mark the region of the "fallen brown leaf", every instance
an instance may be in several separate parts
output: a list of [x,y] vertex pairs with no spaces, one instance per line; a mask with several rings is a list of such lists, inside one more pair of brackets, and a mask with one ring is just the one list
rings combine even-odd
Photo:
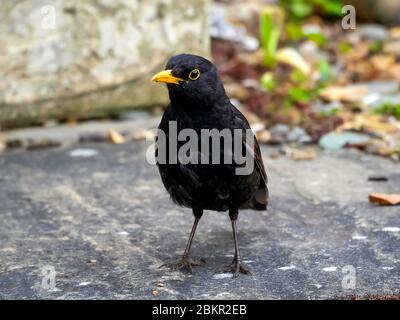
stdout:
[[369,195],[369,202],[374,203],[381,205],[399,205],[400,203],[400,194],[384,194],[374,193]]
[[276,59],[278,62],[290,65],[300,70],[303,74],[307,76],[310,75],[311,71],[311,67],[298,51],[296,49],[288,47],[284,47],[286,48],[279,49],[276,54]]
[[107,134],[107,139],[111,142],[115,144],[123,144],[125,141],[124,137],[119,133],[117,131],[110,129]]
[[337,128],[338,131],[345,130],[352,130],[359,131],[363,130],[375,133],[376,134],[384,135],[386,134],[400,132],[400,122],[396,122],[388,123],[387,121],[387,117],[379,115],[374,115],[360,114],[355,117],[351,120],[346,122],[342,125]]
[[391,38],[397,39],[396,38],[400,39],[400,26],[396,26],[396,27],[391,28],[389,32]]
[[391,54],[378,54],[380,55],[375,55],[371,60],[372,64],[374,68],[380,71],[387,71],[395,64],[396,60],[396,59],[395,55]]
[[400,81],[400,64],[394,64],[396,65],[392,65],[390,69],[388,70],[387,71],[390,76],[394,79],[398,81]]
[[226,91],[230,97],[235,98],[241,101],[246,100],[249,96],[248,90],[242,85],[237,83],[232,83],[234,82],[230,83],[227,83],[225,86]]
[[134,131],[132,134],[132,139],[135,140],[148,140],[146,141],[154,140],[155,138],[155,133],[153,130],[147,129],[142,129],[144,130]]
[[367,94],[368,90],[368,86],[358,85],[352,86],[331,86],[324,89],[320,94],[323,99],[330,101],[336,101],[353,102],[357,102],[361,101],[363,97]]
[[316,154],[313,148],[308,148],[300,149],[289,147],[284,147],[282,150],[285,155],[290,158],[296,161],[312,160],[316,158]]
[[267,143],[269,142],[271,138],[271,134],[268,130],[264,129],[256,133],[256,137],[259,143]]

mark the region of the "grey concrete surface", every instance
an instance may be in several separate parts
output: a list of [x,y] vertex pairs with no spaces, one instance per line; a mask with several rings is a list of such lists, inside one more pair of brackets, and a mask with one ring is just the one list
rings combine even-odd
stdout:
[[[378,207],[368,203],[368,193],[373,192],[399,192],[400,178],[399,165],[385,159],[365,155],[353,150],[344,150],[330,154],[319,150],[314,161],[296,162],[282,156],[276,157],[277,149],[263,146],[263,155],[270,181],[271,200],[268,212],[242,211],[239,216],[239,239],[244,260],[254,273],[252,277],[243,275],[234,280],[222,271],[230,262],[233,254],[233,242],[227,213],[206,212],[200,223],[193,247],[193,256],[207,259],[204,266],[195,268],[193,274],[170,270],[160,265],[178,259],[185,245],[193,220],[190,210],[173,205],[163,188],[156,168],[146,163],[144,156],[148,145],[144,142],[134,142],[121,145],[113,145],[104,143],[79,145],[58,149],[7,152],[0,156],[0,298],[89,299],[327,299],[374,294],[398,294],[400,286],[400,207]],[[355,289],[346,289],[345,266],[355,267]],[[46,284],[51,284],[42,273],[44,266],[52,266],[55,272],[54,287],[47,290]],[[71,152],[81,148],[97,150],[97,154],[90,157],[72,157]],[[385,175],[390,179],[386,182],[367,182],[369,175]]]

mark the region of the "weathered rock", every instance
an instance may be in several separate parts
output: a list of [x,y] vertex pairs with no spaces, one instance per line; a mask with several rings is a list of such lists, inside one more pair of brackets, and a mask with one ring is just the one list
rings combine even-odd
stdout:
[[166,102],[166,89],[150,83],[151,74],[162,67],[170,55],[181,52],[191,52],[207,56],[209,51],[209,40],[207,29],[206,0],[196,0],[178,1],[166,0],[128,1],[120,0],[114,1],[104,0],[82,1],[60,0],[49,2],[44,0],[20,1],[5,0],[0,3],[1,20],[0,27],[0,124],[14,125],[51,118],[64,118],[72,115],[76,117],[88,117],[101,115],[123,108],[162,104]]

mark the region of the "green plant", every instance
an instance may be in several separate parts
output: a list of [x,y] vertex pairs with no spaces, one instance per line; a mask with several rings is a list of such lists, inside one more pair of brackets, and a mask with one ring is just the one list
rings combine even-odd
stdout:
[[342,7],[343,5],[341,0],[280,0],[281,4],[289,14],[290,17],[294,19],[301,20],[308,17],[315,12],[320,12],[324,15],[330,17],[342,17]]
[[269,91],[273,90],[276,86],[276,81],[274,80],[274,76],[272,72],[265,72],[262,76],[260,80],[261,84],[263,88]]
[[332,73],[331,66],[328,61],[324,60],[321,60],[318,64],[318,68],[320,76],[320,80],[321,84],[324,84],[328,82],[331,78]]
[[263,64],[268,67],[274,66],[276,52],[278,45],[284,19],[284,13],[279,8],[266,6],[262,11],[260,15],[260,35],[261,45],[264,53]]
[[310,102],[313,98],[314,94],[312,90],[295,87],[290,89],[289,88],[288,95],[289,97],[292,102],[299,102],[306,103]]
[[388,115],[393,116],[400,117],[400,104],[397,104],[385,103],[380,106],[376,108],[375,108],[374,112],[378,114]]
[[349,42],[345,41],[341,41],[339,44],[339,52],[342,54],[346,54],[350,52],[351,52],[352,48],[352,46]]
[[381,52],[382,50],[383,45],[382,42],[379,41],[375,41],[373,42],[369,45],[369,49],[371,53],[376,54]]

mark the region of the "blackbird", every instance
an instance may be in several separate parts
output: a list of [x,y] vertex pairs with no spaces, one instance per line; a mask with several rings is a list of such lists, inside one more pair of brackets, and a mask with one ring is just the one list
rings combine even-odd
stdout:
[[[236,223],[240,209],[266,210],[268,201],[267,176],[264,167],[259,146],[255,137],[251,136],[254,142],[250,144],[243,138],[241,142],[243,148],[242,153],[251,146],[251,152],[253,164],[251,172],[247,174],[239,174],[234,170],[240,166],[237,161],[226,162],[219,164],[203,162],[183,163],[179,158],[176,162],[157,163],[162,182],[174,202],[179,205],[191,208],[195,219],[182,259],[177,263],[169,266],[175,269],[186,269],[192,272],[192,266],[201,265],[205,261],[192,259],[190,251],[196,229],[204,210],[228,211],[232,226],[235,252],[233,260],[227,271],[232,272],[234,277],[240,273],[252,274],[242,263],[239,248]],[[193,129],[200,137],[202,129],[216,129],[220,131],[227,128],[232,133],[235,129],[242,130],[250,130],[249,123],[240,111],[230,102],[216,68],[210,61],[200,56],[189,54],[179,54],[169,59],[164,70],[154,75],[152,81],[167,84],[170,102],[163,115],[158,128],[159,132],[164,132],[167,141],[172,140],[171,122],[176,123],[178,133],[184,129]],[[161,150],[158,133],[156,140],[156,158],[160,156],[161,151],[167,154],[166,158],[170,160],[169,153],[176,153],[185,141],[177,141],[178,149],[169,147],[169,144]],[[221,147],[216,151],[221,153],[222,160],[226,150]],[[204,156],[200,151],[197,156]]]

